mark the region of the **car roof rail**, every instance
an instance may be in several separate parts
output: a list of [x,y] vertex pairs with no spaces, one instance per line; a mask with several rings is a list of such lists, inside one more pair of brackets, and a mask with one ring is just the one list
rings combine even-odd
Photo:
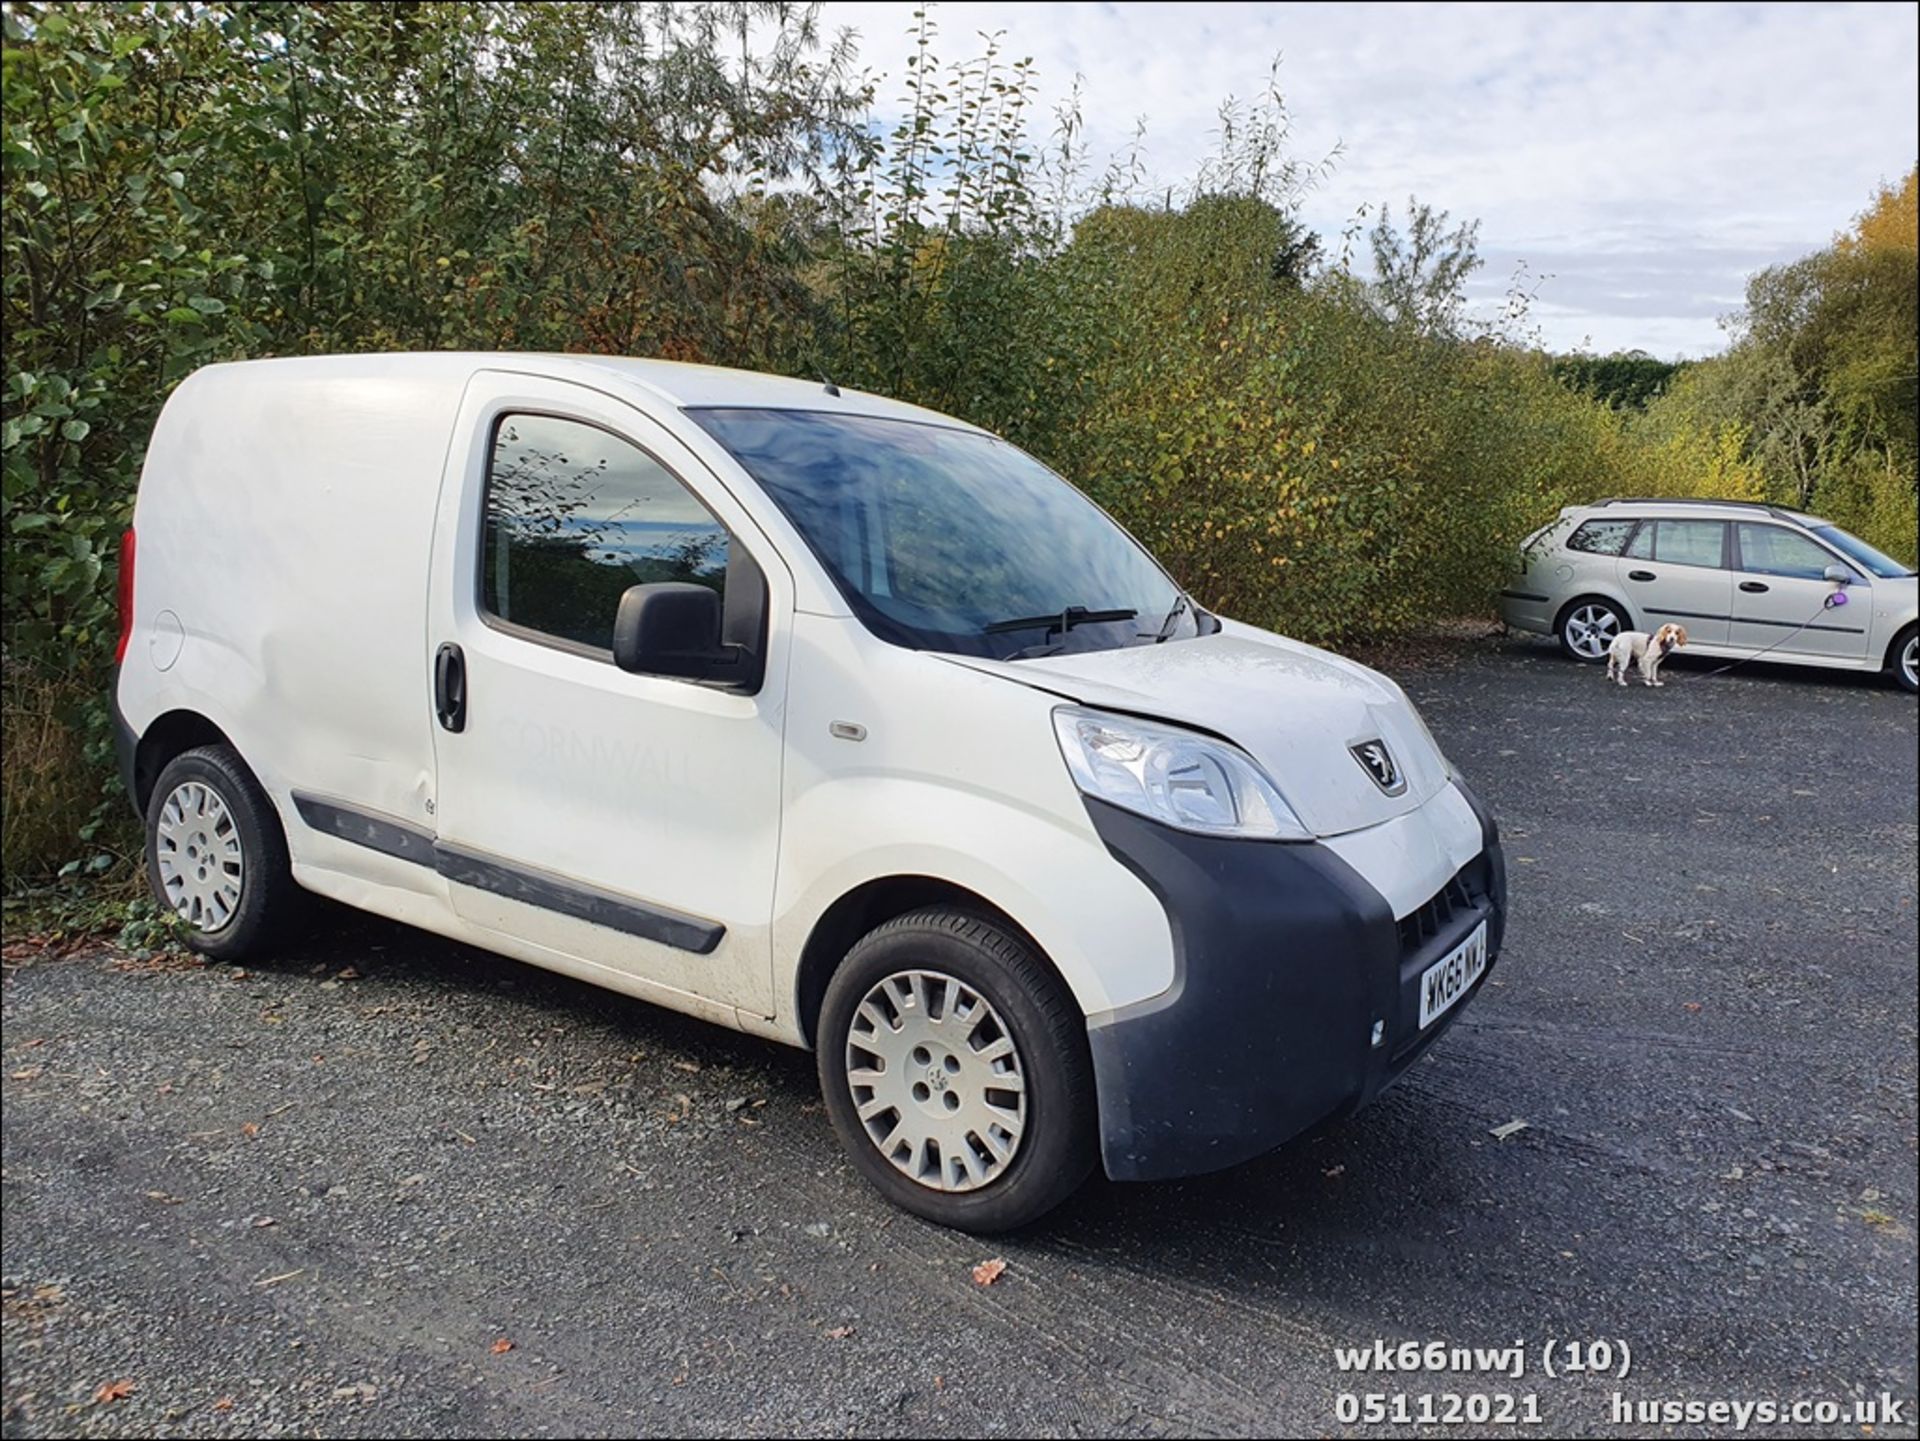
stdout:
[[1772,518],[1796,524],[1802,523],[1796,514],[1766,502],[1719,498],[1610,497],[1592,503],[1595,509],[1615,505],[1665,505],[1687,507],[1722,507],[1760,512]]

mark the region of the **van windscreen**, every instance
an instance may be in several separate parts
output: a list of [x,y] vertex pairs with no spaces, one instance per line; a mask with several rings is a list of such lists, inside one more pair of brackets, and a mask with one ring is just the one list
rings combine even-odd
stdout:
[[882,639],[914,648],[1013,659],[1043,652],[1106,649],[1194,635],[1199,622],[1191,606],[1175,610],[1181,591],[1145,550],[1075,487],[1009,443],[976,431],[919,422],[817,412],[758,409],[692,409],[687,413],[730,452],[798,529],[862,622]]

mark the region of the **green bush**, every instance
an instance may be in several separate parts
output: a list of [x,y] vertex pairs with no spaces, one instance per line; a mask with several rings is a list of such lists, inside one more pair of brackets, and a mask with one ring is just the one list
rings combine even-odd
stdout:
[[833,378],[941,408],[1003,433],[1084,486],[1164,558],[1207,605],[1318,641],[1406,632],[1445,616],[1488,613],[1516,540],[1567,502],[1612,493],[1763,495],[1817,504],[1898,555],[1914,552],[1912,187],[1885,195],[1831,254],[1756,280],[1749,337],[1728,356],[1677,372],[1630,357],[1568,368],[1527,343],[1523,300],[1494,329],[1470,324],[1461,304],[1476,232],[1424,206],[1377,214],[1361,265],[1302,226],[1298,202],[1319,168],[1293,155],[1278,93],[1220,112],[1220,149],[1186,185],[1143,199],[1132,157],[1093,164],[1071,108],[1039,139],[1031,70],[998,46],[943,66],[933,19],[922,14],[897,125],[878,130],[850,42],[821,35],[812,8],[756,5],[18,3],[4,3],[4,379],[0,399],[7,876],[21,880],[111,852],[105,689],[114,633],[115,546],[129,515],[146,436],[169,389],[199,364],[237,357],[384,349],[507,348],[655,355]]

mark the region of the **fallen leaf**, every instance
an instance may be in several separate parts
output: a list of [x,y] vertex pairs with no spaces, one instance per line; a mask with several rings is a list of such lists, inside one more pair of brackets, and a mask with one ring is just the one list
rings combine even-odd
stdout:
[[1489,1134],[1496,1139],[1503,1140],[1529,1127],[1529,1123],[1523,1119],[1516,1119],[1490,1130]]
[[1701,1011],[1703,1007],[1703,1003],[1697,1002],[1688,1002],[1683,1004],[1683,1009],[1690,1013],[1697,1013]]
[[240,1129],[242,1134],[249,1138],[257,1137],[261,1129],[259,1122],[250,1122],[242,1123]]
[[855,1328],[851,1325],[844,1325],[830,1329],[824,1333],[827,1339],[836,1340],[847,1339],[855,1334]]
[[167,1205],[174,1205],[181,1204],[182,1198],[168,1193],[162,1190],[150,1190],[145,1193],[147,1198],[156,1202]]
[[221,1397],[212,1403],[212,1409],[221,1412],[227,1412],[233,1410],[236,1404],[236,1399],[231,1394]]
[[43,1073],[45,1068],[41,1066],[34,1066],[13,1071],[11,1075],[12,1079],[23,1081],[31,1081],[36,1079]]
[[490,1347],[490,1353],[496,1355],[504,1354],[514,1349],[516,1344],[511,1340],[505,1337],[500,1337],[493,1342]]
[[1005,1259],[994,1258],[981,1262],[971,1269],[972,1278],[975,1284],[981,1286],[989,1286],[995,1283],[1008,1267]]
[[264,1228],[273,1226],[277,1223],[275,1217],[264,1215],[254,1217],[252,1224],[254,1228]]
[[1344,1174],[1345,1168],[1344,1164],[1337,1164],[1332,1167],[1323,1170],[1323,1176],[1330,1178],[1336,1178]]
[[333,979],[344,981],[356,980],[361,978],[361,973],[354,967],[350,965],[333,974]]
[[127,1397],[135,1388],[135,1382],[130,1378],[123,1378],[102,1384],[95,1392],[94,1399],[96,1403],[110,1403]]

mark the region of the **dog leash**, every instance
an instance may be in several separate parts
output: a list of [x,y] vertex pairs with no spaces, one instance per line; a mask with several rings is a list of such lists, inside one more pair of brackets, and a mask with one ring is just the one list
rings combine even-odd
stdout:
[[1837,591],[1823,600],[1821,608],[1800,625],[1767,647],[1707,673],[1704,678],[1715,678],[1751,661],[1759,659],[1813,625],[1825,612],[1847,603],[1844,591]]

